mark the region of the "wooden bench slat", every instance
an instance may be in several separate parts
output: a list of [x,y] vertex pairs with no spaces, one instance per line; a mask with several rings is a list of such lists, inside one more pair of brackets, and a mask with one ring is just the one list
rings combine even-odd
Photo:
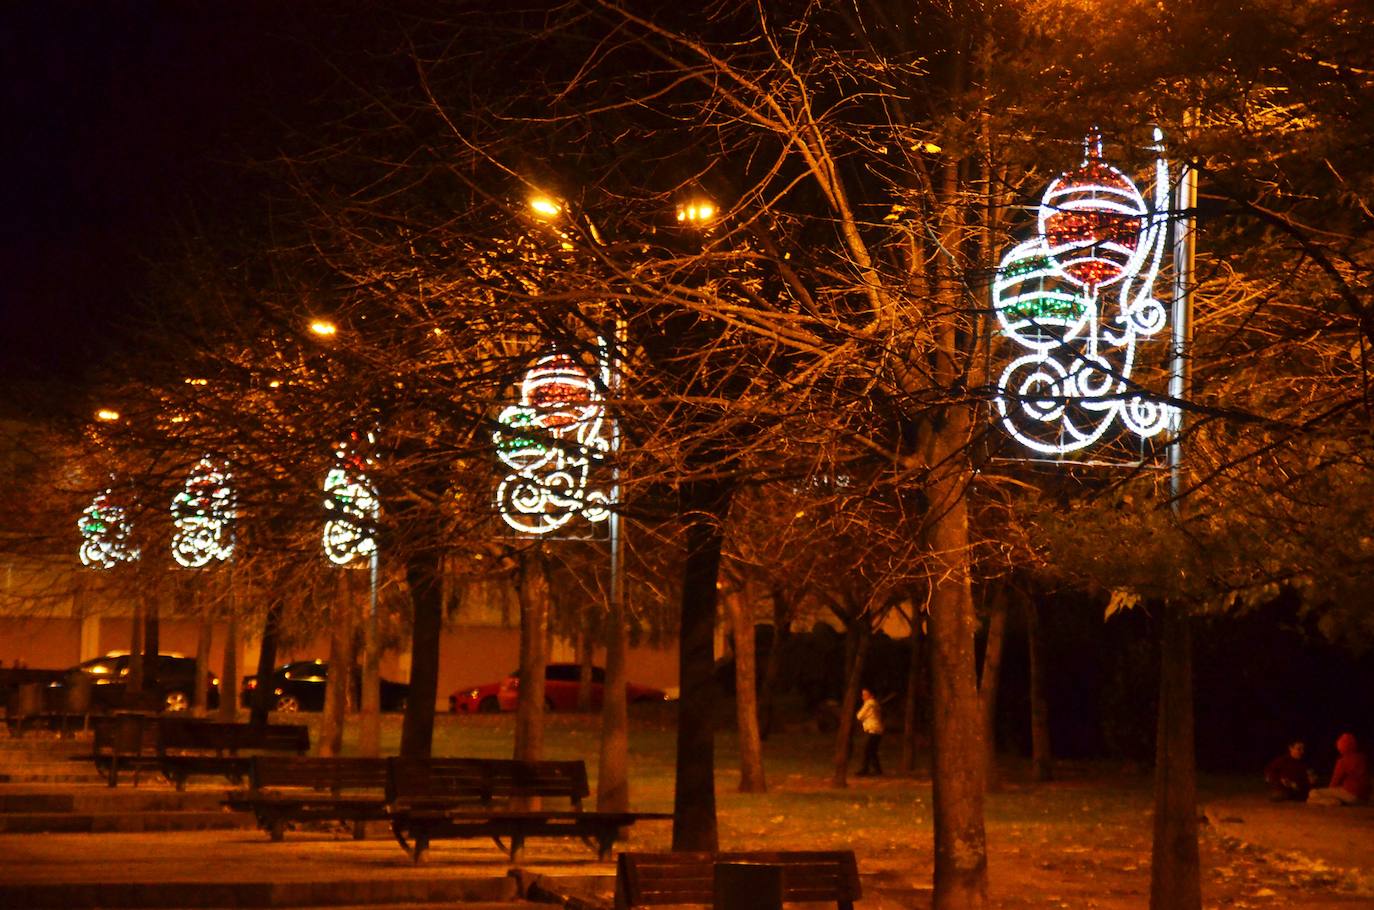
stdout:
[[757,863],[782,867],[784,903],[833,902],[840,908],[850,908],[862,895],[853,851],[760,851],[754,852],[650,854],[629,852],[620,854],[617,870],[616,906],[622,910],[639,906],[688,905],[713,905],[715,898],[715,866],[719,863]]

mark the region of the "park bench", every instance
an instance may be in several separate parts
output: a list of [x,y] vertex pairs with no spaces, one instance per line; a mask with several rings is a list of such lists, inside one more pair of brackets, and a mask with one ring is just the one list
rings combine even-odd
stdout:
[[157,763],[165,777],[175,785],[177,790],[184,790],[187,779],[192,776],[211,775],[225,777],[236,785],[249,775],[251,756],[242,752],[286,752],[303,754],[309,750],[308,726],[300,725],[233,723],[164,716],[157,720]]
[[717,906],[717,867],[727,867],[726,871],[736,871],[739,866],[772,867],[780,871],[781,885],[771,896],[760,891],[746,896],[735,906],[770,907],[788,903],[815,902],[834,902],[840,910],[851,910],[862,895],[855,857],[852,851],[711,852],[646,853],[624,852],[618,855],[615,898],[615,910],[631,910],[638,907],[673,905]]
[[388,819],[386,799],[387,760],[382,758],[281,756],[253,756],[250,763],[249,792],[231,794],[226,801],[231,809],[253,812],[261,828],[268,832],[272,841],[281,841],[288,823],[302,821],[336,821],[352,823],[354,839],[364,839],[366,821],[379,821]]
[[116,787],[120,770],[132,770],[134,787],[138,785],[139,777],[143,769],[154,769],[159,766],[157,752],[157,717],[131,712],[93,718],[93,735],[92,758],[98,771],[106,775],[108,786]]
[[[670,814],[582,811],[582,800],[590,794],[583,761],[540,762],[488,759],[391,759],[387,770],[387,799],[393,832],[398,842],[417,864],[433,839],[489,837],[516,862],[520,859],[527,837],[575,837],[592,847],[605,860],[620,830],[639,820],[672,818]],[[512,805],[536,799],[568,798],[571,810],[524,809]]]

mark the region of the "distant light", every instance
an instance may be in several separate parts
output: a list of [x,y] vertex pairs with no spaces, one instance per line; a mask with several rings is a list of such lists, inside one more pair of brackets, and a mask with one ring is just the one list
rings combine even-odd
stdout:
[[200,386],[208,385],[208,380],[204,378],[198,378],[188,377],[184,380],[186,384]]
[[106,409],[102,408],[95,413],[98,420],[109,422],[118,421],[122,415],[118,411],[111,409]]
[[708,223],[714,219],[717,213],[716,207],[712,203],[704,201],[695,201],[690,203],[679,205],[677,212],[677,219],[680,223],[691,224],[703,224]]
[[557,217],[561,214],[562,210],[561,206],[552,199],[545,196],[535,196],[530,199],[528,204],[533,212],[537,215],[546,218],[552,218]]
[[312,333],[322,337],[331,337],[337,334],[337,326],[332,322],[325,320],[315,320],[310,323],[309,328]]
[[275,389],[280,387],[282,383],[278,380],[273,380],[268,383],[269,388]]

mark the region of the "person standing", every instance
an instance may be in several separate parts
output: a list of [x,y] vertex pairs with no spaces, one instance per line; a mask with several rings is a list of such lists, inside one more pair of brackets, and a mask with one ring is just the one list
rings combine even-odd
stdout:
[[879,749],[884,730],[880,704],[871,691],[865,688],[861,691],[862,704],[856,715],[865,736],[864,754],[862,767],[856,776],[882,776],[882,770],[879,753]]
[[1329,787],[1312,790],[1308,797],[1309,804],[1322,805],[1345,805],[1368,802],[1371,794],[1371,785],[1366,757],[1359,749],[1355,736],[1347,731],[1339,737],[1336,744],[1340,757],[1335,766]]

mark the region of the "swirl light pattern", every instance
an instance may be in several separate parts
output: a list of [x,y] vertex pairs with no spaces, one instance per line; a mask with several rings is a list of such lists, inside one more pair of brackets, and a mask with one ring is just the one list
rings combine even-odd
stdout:
[[83,539],[79,549],[79,559],[84,566],[101,569],[110,569],[122,562],[132,562],[139,558],[141,550],[131,545],[132,521],[125,506],[117,503],[113,491],[107,489],[95,496],[91,504],[84,510],[77,524]]
[[1148,205],[1131,179],[1102,160],[1101,137],[1095,130],[1086,138],[1083,164],[1057,178],[1048,186],[1038,209],[1038,235],[1013,247],[1002,259],[992,285],[992,302],[1002,337],[1016,349],[997,382],[995,405],[1002,425],[1018,442],[1039,455],[1064,456],[1098,444],[1112,427],[1141,438],[1153,437],[1173,424],[1178,409],[1145,393],[1133,378],[1138,345],[1159,335],[1168,322],[1167,308],[1152,296],[1168,240],[1168,165],[1161,156],[1155,162],[1153,205]]
[[177,563],[186,568],[201,568],[216,560],[225,561],[232,555],[235,544],[232,527],[236,514],[236,498],[230,483],[231,477],[227,464],[204,457],[189,472],[184,489],[173,498],[171,509],[175,531],[172,541],[172,556]]
[[375,530],[380,508],[377,491],[365,473],[372,461],[342,444],[336,449],[336,464],[327,473],[324,483],[326,519],[323,532],[323,546],[327,558],[336,565],[347,565],[357,558],[370,556],[376,551]]
[[[603,397],[593,379],[574,359],[561,353],[543,357],[527,372],[520,386],[520,403],[505,408],[498,417],[499,428],[492,434],[497,455],[509,471],[496,490],[496,506],[506,524],[522,533],[547,534],[560,528],[579,515],[594,523],[609,518],[608,497],[602,490],[587,490],[592,463],[602,460],[611,447],[605,433]],[[602,363],[602,388],[609,387],[607,367]]]

